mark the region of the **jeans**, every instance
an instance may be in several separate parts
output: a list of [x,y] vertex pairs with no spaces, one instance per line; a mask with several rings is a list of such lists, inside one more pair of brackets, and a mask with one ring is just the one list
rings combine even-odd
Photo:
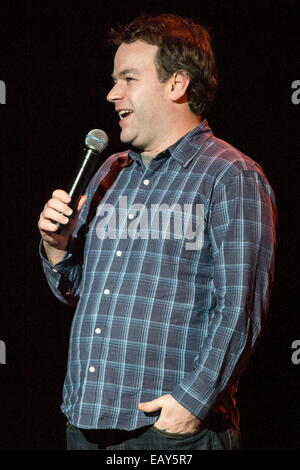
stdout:
[[67,422],[66,434],[68,450],[174,450],[240,450],[240,432],[233,427],[220,431],[213,431],[207,428],[201,428],[197,433],[175,434],[160,430],[153,425],[144,427],[133,431],[113,430],[101,429],[103,430],[82,430]]

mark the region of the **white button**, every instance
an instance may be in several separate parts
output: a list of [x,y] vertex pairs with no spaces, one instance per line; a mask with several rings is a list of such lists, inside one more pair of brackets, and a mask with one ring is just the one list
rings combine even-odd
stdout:
[[54,268],[51,270],[54,272],[59,272]]
[[118,250],[117,252],[116,250],[116,256],[121,256],[122,255],[122,251]]
[[146,178],[143,182],[143,184],[147,186],[149,184],[149,180],[147,179]]
[[110,294],[110,290],[109,289],[105,289],[104,291],[104,295],[105,293],[106,295]]
[[128,217],[129,219],[133,219],[134,218],[134,214],[130,213],[129,213]]
[[95,373],[95,367],[91,367],[90,366],[89,371],[93,373],[94,371]]
[[101,333],[101,329],[100,328],[96,328],[95,331],[96,334],[100,334]]

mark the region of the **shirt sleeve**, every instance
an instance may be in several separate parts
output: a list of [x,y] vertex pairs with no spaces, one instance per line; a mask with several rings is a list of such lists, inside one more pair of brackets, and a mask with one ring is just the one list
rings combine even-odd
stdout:
[[57,299],[72,306],[76,305],[78,298],[79,288],[81,277],[82,267],[77,255],[73,251],[73,249],[69,249],[63,260],[53,266],[47,258],[43,245],[43,241],[41,239],[39,250],[43,268],[47,281],[52,292],[53,292]]
[[80,285],[82,276],[82,272],[84,245],[84,234],[80,234],[81,227],[85,224],[92,199],[100,181],[109,171],[113,162],[118,158],[118,154],[114,154],[109,157],[101,166],[92,178],[87,187],[85,193],[87,200],[80,213],[77,224],[72,235],[67,249],[67,253],[62,261],[53,266],[48,260],[41,240],[40,244],[39,252],[44,272],[50,288],[56,297],[61,301],[72,306],[76,305],[80,291]]
[[208,333],[199,353],[199,357],[194,370],[181,381],[172,393],[174,398],[202,420],[216,401],[220,393],[237,381],[254,348],[262,329],[268,308],[274,273],[275,233],[277,218],[274,193],[263,173],[252,170],[243,170],[231,178],[227,184],[223,184],[212,198],[211,209],[207,220],[214,274],[213,279],[216,306],[210,314]]
[[67,252],[65,256],[60,262],[53,265],[49,262],[41,240],[39,248],[39,252],[44,272],[51,291],[53,292],[57,299],[72,306],[76,305],[79,297],[80,286],[82,275],[82,271],[84,247],[84,233],[80,234],[81,228],[85,223],[89,207],[95,187],[98,176],[97,173],[92,179],[88,186],[86,191],[87,201],[80,212],[76,226],[70,238],[67,248]]

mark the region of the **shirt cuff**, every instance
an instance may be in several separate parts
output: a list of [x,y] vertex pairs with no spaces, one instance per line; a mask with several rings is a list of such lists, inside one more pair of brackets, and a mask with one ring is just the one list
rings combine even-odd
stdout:
[[174,390],[170,393],[181,405],[187,409],[201,420],[204,420],[211,408],[214,403],[208,403],[200,399],[199,394],[200,393],[196,394],[194,387],[190,390],[182,384],[178,384]]
[[44,267],[54,272],[62,273],[65,272],[65,268],[67,268],[69,263],[69,261],[72,257],[72,253],[68,252],[67,252],[62,260],[58,263],[54,265],[50,263],[50,262],[47,257],[44,247],[43,242],[43,240],[40,241],[39,250],[39,254],[42,261]]

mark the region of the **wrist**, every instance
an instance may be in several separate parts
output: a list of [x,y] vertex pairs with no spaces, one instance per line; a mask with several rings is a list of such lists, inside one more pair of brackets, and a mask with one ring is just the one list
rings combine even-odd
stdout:
[[51,244],[44,240],[43,241],[43,246],[47,257],[49,261],[53,266],[63,260],[67,252],[67,243],[63,246],[55,247],[51,245]]

